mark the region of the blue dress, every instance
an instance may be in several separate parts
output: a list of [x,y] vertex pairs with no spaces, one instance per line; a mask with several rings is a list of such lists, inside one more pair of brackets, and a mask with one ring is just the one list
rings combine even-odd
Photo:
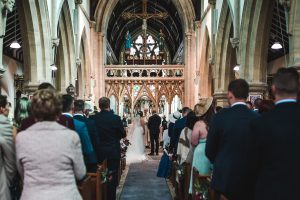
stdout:
[[[212,165],[209,160],[206,156],[205,153],[206,142],[206,138],[204,139],[200,139],[199,142],[194,151],[192,166],[192,170],[194,166],[199,172],[199,174],[204,175],[210,175],[212,171]],[[192,193],[193,175],[193,171],[192,171],[190,181],[189,193]]]

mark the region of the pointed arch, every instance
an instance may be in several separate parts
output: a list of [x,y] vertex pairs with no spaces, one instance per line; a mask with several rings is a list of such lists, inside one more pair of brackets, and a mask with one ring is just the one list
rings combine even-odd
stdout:
[[24,63],[24,70],[25,80],[27,83],[27,90],[31,91],[36,89],[39,83],[47,81],[51,83],[51,71],[50,67],[51,63],[51,42],[50,44],[51,38],[50,22],[49,15],[46,0],[41,0],[39,1],[16,1],[19,17],[20,22],[22,39],[23,43]]
[[231,47],[230,39],[233,35],[233,22],[227,1],[224,0],[222,7],[218,27],[218,32],[216,40],[216,46],[219,48],[216,48],[216,62],[214,68],[214,95],[217,99],[221,93],[222,94],[227,93],[227,86],[230,81],[234,79],[234,73],[233,68],[237,61],[236,62],[235,50]]
[[245,1],[243,11],[241,27],[240,51],[241,69],[241,76],[251,83],[265,85],[262,83],[266,82],[267,63],[268,43],[268,38],[270,29],[271,19],[270,21],[274,3],[270,0],[261,1],[259,0],[248,0],[250,1]]
[[75,56],[75,52],[74,37],[72,24],[71,15],[69,8],[68,1],[64,1],[59,17],[58,26],[58,36],[60,40],[59,44],[57,48],[56,57],[56,64],[58,68],[57,73],[57,80],[56,85],[59,86],[58,90],[65,91],[67,87],[71,84],[75,84],[76,73]]

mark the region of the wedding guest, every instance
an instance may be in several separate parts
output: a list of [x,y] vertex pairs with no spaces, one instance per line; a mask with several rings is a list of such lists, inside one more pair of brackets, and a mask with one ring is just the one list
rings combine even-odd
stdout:
[[178,143],[181,131],[183,130],[186,125],[187,115],[191,110],[190,108],[186,107],[185,106],[182,110],[182,118],[176,121],[174,125],[174,130],[172,138],[171,136],[170,151],[174,153],[174,155],[176,154],[177,150]]
[[34,95],[32,101],[32,114],[37,122],[26,130],[21,132],[17,135],[16,142],[17,167],[19,172],[23,178],[23,189],[21,197],[22,200],[43,199],[82,199],[77,188],[76,179],[80,180],[85,177],[86,172],[81,149],[81,143],[77,133],[57,123],[56,120],[59,117],[62,110],[62,100],[60,95],[53,90],[48,89],[37,91]]
[[253,105],[251,101],[247,101],[245,102],[247,106],[250,110],[253,110]]
[[[63,115],[59,115],[57,122],[64,126],[65,126],[70,129],[75,130],[73,122],[73,120]],[[36,122],[33,116],[31,115],[29,115],[29,117],[23,120],[20,127],[19,126],[19,131],[21,131],[25,130],[29,127],[36,123]],[[43,83],[42,83],[38,86],[38,90],[49,89],[56,91],[55,90],[54,86],[49,83],[45,82]]]
[[7,200],[11,200],[11,197],[10,188],[12,184],[12,181],[16,173],[15,151],[14,147],[13,136],[13,128],[8,118],[9,110],[9,108],[6,96],[0,95],[0,199]]
[[261,114],[266,113],[275,108],[275,105],[273,101],[271,100],[262,100],[260,104],[260,106],[258,110],[258,113]]
[[[74,100],[74,111],[73,120],[76,121],[77,120],[84,123],[87,128],[89,139],[86,134],[86,137],[83,136],[84,139],[90,142],[90,143],[86,144],[92,149],[90,153],[88,153],[88,157],[86,160],[85,158],[86,162],[87,171],[90,172],[96,172],[97,168],[98,160],[96,156],[96,152],[99,145],[97,142],[98,141],[96,127],[93,119],[87,118],[84,114],[85,103],[84,100]],[[76,128],[77,121],[76,123],[75,121],[75,128]],[[89,145],[92,144],[92,146]]]
[[108,184],[108,200],[116,200],[116,188],[119,180],[117,180],[121,154],[120,144],[120,140],[126,137],[125,131],[120,117],[110,112],[110,101],[107,97],[103,97],[99,99],[99,107],[101,111],[93,116],[95,123],[97,131],[99,148],[97,153],[100,162],[107,160],[108,170],[112,172],[112,180]]
[[219,195],[223,195],[229,199],[242,199],[244,200],[251,199],[251,190],[245,177],[246,159],[245,154],[247,150],[246,145],[248,140],[250,121],[258,117],[258,113],[248,109],[245,103],[249,93],[249,85],[244,79],[237,79],[229,83],[227,97],[231,107],[223,110],[215,115],[209,127],[207,138],[205,151],[206,155],[213,164],[213,172],[211,186]]
[[186,127],[182,130],[180,136],[178,144],[177,153],[177,158],[179,162],[179,164],[188,163],[192,163],[193,153],[193,149],[191,144],[191,140],[192,132],[194,126],[197,120],[197,116],[196,118],[195,112],[192,111],[187,114],[187,116]]
[[[71,95],[67,94],[63,94],[62,97],[63,106],[62,109],[62,115],[72,120],[73,120],[74,126],[75,126],[75,130],[78,134],[82,145],[82,149],[84,157],[85,164],[87,167],[88,172],[92,172],[96,170],[95,167],[95,163],[97,163],[96,155],[94,150],[86,123],[81,120],[83,119],[77,119],[81,117],[78,116],[74,118],[73,116],[74,110],[74,99]],[[78,106],[76,110],[79,110]],[[79,114],[78,111],[77,114]]]
[[192,165],[192,171],[191,175],[189,193],[191,194],[192,192],[193,180],[192,181],[193,169],[194,167],[198,170],[199,174],[204,175],[210,175],[211,173],[212,167],[211,163],[205,154],[206,140],[207,135],[209,126],[210,123],[214,114],[213,98],[212,97],[205,99],[201,99],[199,103],[194,106],[194,111],[198,120],[193,127],[192,132],[191,140],[191,144],[195,147],[193,156]]
[[181,115],[182,114],[178,111],[176,111],[172,114],[170,114],[169,119],[168,131],[168,135],[171,139],[173,137],[174,129],[174,127],[176,120],[180,119]]
[[15,114],[15,121],[18,128],[22,123],[23,120],[29,117],[30,113],[30,102],[28,98],[26,97],[21,97],[18,102],[18,106],[17,104]]
[[299,141],[300,141],[299,127],[300,121],[300,106],[297,102],[297,94],[299,90],[299,74],[295,68],[280,68],[275,75],[273,80],[272,91],[275,96],[275,108],[271,110],[252,122],[250,132],[249,147],[247,156],[247,165],[250,171],[248,182],[252,177],[255,187],[255,196],[253,199],[257,200],[270,199],[300,199],[299,198],[300,159],[299,155],[300,149]]
[[254,101],[254,106],[253,110],[256,112],[258,112],[258,110],[262,101],[262,99],[260,98],[256,98]]

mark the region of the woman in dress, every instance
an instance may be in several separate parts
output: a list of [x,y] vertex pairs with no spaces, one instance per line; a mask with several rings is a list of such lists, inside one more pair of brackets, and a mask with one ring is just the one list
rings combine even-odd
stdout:
[[35,199],[44,200],[56,199],[73,200],[80,200],[82,199],[77,188],[76,181],[83,179],[86,173],[86,168],[84,164],[80,140],[77,133],[56,122],[62,111],[62,97],[53,90],[46,89],[37,91],[33,97],[31,111],[34,117],[37,122],[33,125],[18,134],[16,140],[16,157],[18,170],[23,180],[23,188],[21,200],[31,200]]
[[209,98],[205,99],[201,99],[199,103],[194,106],[194,111],[198,119],[193,128],[192,135],[191,144],[195,147],[192,164],[192,169],[190,183],[189,193],[191,194],[192,192],[192,182],[193,168],[195,167],[199,172],[199,174],[204,175],[210,175],[212,170],[212,166],[205,154],[206,139],[208,131],[208,126],[214,114],[213,99],[214,98]]
[[134,118],[133,123],[129,130],[128,140],[129,139],[131,144],[128,148],[126,155],[126,160],[129,164],[130,163],[140,162],[146,159],[145,154],[144,133],[144,129],[143,125],[144,123],[141,117],[142,114],[140,112],[137,116],[137,117]]

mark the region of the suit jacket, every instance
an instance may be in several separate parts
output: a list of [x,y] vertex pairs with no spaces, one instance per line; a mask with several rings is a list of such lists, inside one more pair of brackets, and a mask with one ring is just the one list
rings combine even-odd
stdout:
[[258,114],[250,110],[244,105],[235,105],[216,114],[209,127],[206,145],[206,155],[213,164],[212,188],[224,194],[228,194],[234,197],[230,199],[245,199],[250,196],[248,195],[250,192],[243,189],[248,189],[246,185],[247,181],[245,177],[246,157],[246,152],[247,150],[246,145],[248,140],[250,127],[250,121],[258,117]]
[[270,111],[256,120],[251,125],[251,135],[249,145],[248,164],[250,172],[249,176],[255,178],[255,200],[271,200],[294,199],[300,199],[299,190],[300,186],[299,182],[300,176],[300,147],[299,143],[300,139],[300,105],[296,103],[281,103],[276,106],[274,110]]
[[14,176],[15,176],[17,169],[16,170],[15,153],[14,143],[13,141],[12,126],[9,121],[8,118],[3,115],[0,115],[0,199],[6,200],[10,200],[11,198],[9,187],[11,184]]
[[120,151],[120,139],[126,137],[125,128],[124,130],[123,124],[119,116],[116,115],[108,111],[104,110],[94,115],[92,119],[95,121],[95,124],[97,132],[97,137],[99,146],[97,154],[100,161],[102,161],[106,159],[120,159],[121,156]]
[[186,116],[182,118],[177,120],[176,121],[173,128],[174,129],[173,132],[173,136],[171,138],[170,145],[170,149],[173,150],[174,155],[175,154],[177,154],[177,150],[179,139],[181,132],[186,126],[187,117]]
[[93,146],[94,152],[95,150],[95,154],[97,152],[99,147],[96,128],[94,120],[90,118],[88,118],[82,115],[76,114],[74,114],[73,118],[80,121],[85,123],[87,127],[90,139]]
[[[72,119],[69,118],[63,115],[60,115],[59,120],[57,122],[62,125],[72,130],[75,130],[74,124]],[[25,130],[31,126],[36,123],[36,122],[33,116],[32,115],[22,121],[21,125],[19,129],[19,131],[21,131]]]
[[155,114],[153,115],[150,117],[149,116],[148,124],[149,125],[147,125],[150,132],[150,134],[154,135],[158,135],[160,133],[161,117],[159,115]]
[[76,183],[76,179],[79,180],[85,176],[86,170],[83,159],[80,140],[77,133],[55,122],[47,121],[42,122],[38,122],[24,131],[20,132],[17,136],[16,141],[16,148],[17,166],[20,173],[24,178],[24,182],[21,200],[32,200],[36,199],[43,200],[57,199],[72,200],[80,200],[82,199],[78,191]]
[[[73,122],[75,127],[75,131],[77,132],[79,136],[81,141],[84,158],[86,164],[90,164],[97,163],[97,160],[95,152],[89,135],[86,123],[73,118]],[[68,118],[72,119],[72,115],[70,115],[62,114]]]

